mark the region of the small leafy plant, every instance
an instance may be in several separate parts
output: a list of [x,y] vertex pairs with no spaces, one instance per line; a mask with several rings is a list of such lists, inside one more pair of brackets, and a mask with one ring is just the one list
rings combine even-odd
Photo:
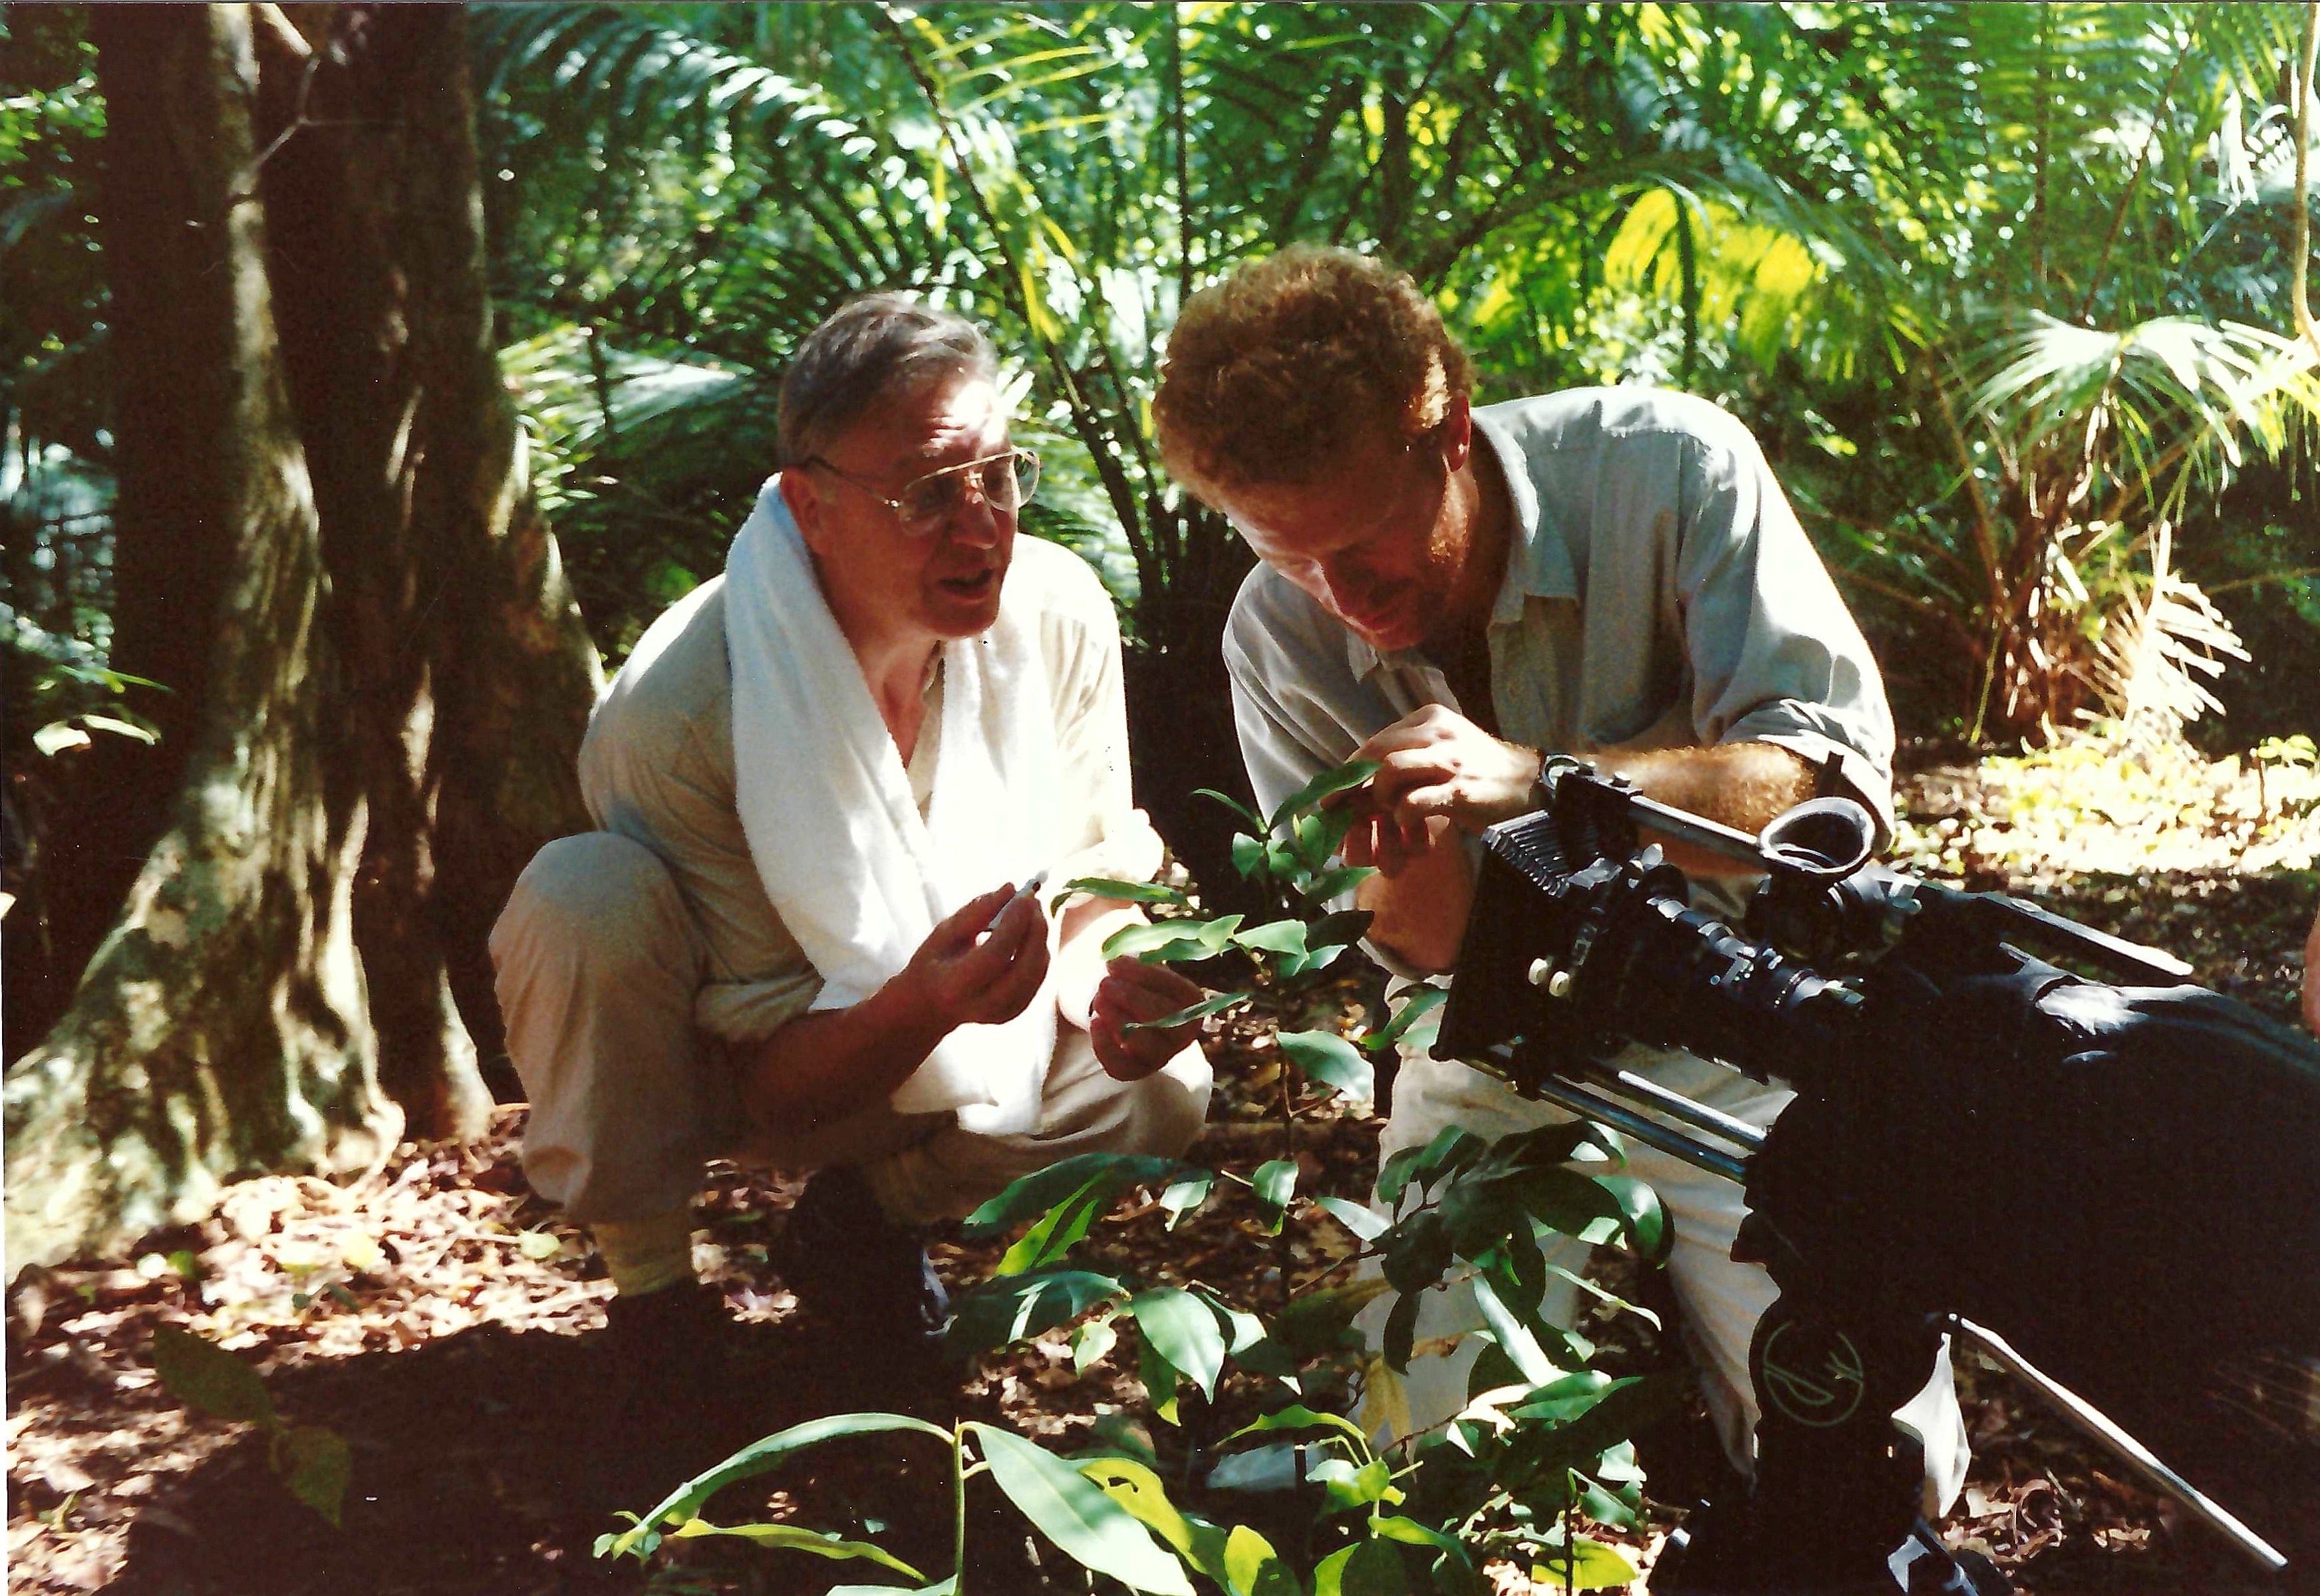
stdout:
[[[1265,818],[1234,804],[1252,829],[1235,839],[1235,864],[1280,913],[1252,926],[1241,915],[1194,919],[1189,897],[1167,886],[1088,878],[1066,884],[1056,902],[1084,893],[1189,911],[1116,933],[1104,951],[1174,964],[1225,989],[1148,1025],[1167,1028],[1240,1008],[1276,1034],[1283,1151],[1246,1177],[1167,1157],[1095,1153],[1065,1160],[1013,1183],[965,1221],[969,1238],[1015,1235],[990,1278],[957,1296],[948,1347],[965,1357],[1070,1328],[1072,1362],[1083,1372],[1117,1354],[1132,1360],[1154,1416],[1183,1432],[1183,1465],[1172,1486],[1151,1451],[1114,1444],[1064,1457],[1007,1430],[969,1421],[947,1429],[895,1414],[852,1414],[812,1422],[760,1442],[681,1487],[597,1550],[645,1556],[667,1540],[720,1534],[884,1565],[927,1596],[962,1596],[965,1482],[984,1470],[1042,1534],[1086,1568],[1139,1591],[1192,1591],[1195,1579],[1233,1596],[1330,1596],[1427,1591],[1482,1596],[1486,1561],[1515,1557],[1547,1583],[1572,1590],[1626,1585],[1637,1573],[1617,1548],[1581,1533],[1581,1521],[1632,1527],[1642,1500],[1630,1436],[1681,1397],[1682,1376],[1615,1379],[1588,1366],[1595,1349],[1538,1313],[1550,1276],[1561,1275],[1624,1311],[1651,1316],[1547,1262],[1541,1241],[1570,1237],[1622,1246],[1657,1264],[1671,1238],[1650,1188],[1627,1176],[1615,1134],[1575,1121],[1487,1142],[1457,1128],[1386,1160],[1376,1188],[1384,1211],[1333,1196],[1300,1197],[1293,1147],[1300,1088],[1367,1098],[1376,1059],[1419,1031],[1445,994],[1427,986],[1357,1038],[1305,1024],[1315,995],[1369,925],[1367,913],[1333,907],[1369,873],[1335,864],[1351,814],[1322,802],[1366,780],[1377,766],[1358,763],[1323,774]],[[829,1437],[884,1430],[921,1432],[949,1446],[957,1541],[950,1576],[934,1583],[875,1546],[784,1525],[710,1526],[699,1514],[713,1492]],[[1132,1193],[1146,1191],[1173,1232],[1187,1214],[1229,1197],[1283,1247],[1280,1301],[1267,1313],[1202,1284],[1134,1280],[1077,1256],[1094,1223]],[[1464,1283],[1486,1321],[1464,1410],[1425,1436],[1412,1436],[1400,1382],[1418,1345],[1418,1311],[1427,1292]],[[1205,1501],[1245,1490],[1285,1490],[1306,1521],[1280,1546],[1248,1523],[1220,1524],[1177,1499],[1197,1483]],[[1317,1211],[1352,1233],[1356,1248],[1292,1294],[1284,1226]],[[1223,1382],[1237,1374],[1264,1411],[1208,1446],[1199,1433]],[[1385,1446],[1328,1405],[1355,1374],[1398,1440]],[[1352,1326],[1355,1314],[1388,1292],[1398,1292],[1374,1356]]]
[[155,1328],[152,1351],[155,1369],[165,1388],[188,1404],[216,1419],[257,1424],[267,1436],[268,1464],[293,1495],[337,1528],[344,1495],[351,1477],[351,1453],[344,1437],[328,1427],[288,1424],[278,1416],[258,1373],[225,1349],[180,1327],[164,1324]]

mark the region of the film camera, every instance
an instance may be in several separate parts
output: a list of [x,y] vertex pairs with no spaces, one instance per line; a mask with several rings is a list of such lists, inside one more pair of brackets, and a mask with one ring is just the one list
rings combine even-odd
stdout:
[[[1654,1591],[1820,1589],[1985,1591],[2006,1587],[1973,1554],[1953,1556],[1916,1515],[1923,1458],[1890,1413],[1926,1382],[1944,1335],[1974,1344],[2029,1384],[2146,1487],[2173,1498],[2235,1546],[2257,1578],[2320,1586],[2320,1047],[2232,1000],[2184,982],[2189,966],[2004,895],[1952,889],[1870,863],[1874,828],[1858,803],[1833,795],[1799,805],[1754,839],[1654,802],[1579,761],[1554,759],[1549,808],[1491,830],[1460,965],[1435,1049],[1745,1186],[1748,1211],[1735,1256],[1763,1265],[1781,1293],[1757,1329],[1750,1363],[1761,1405],[1755,1483],[1745,1500],[1710,1504],[1653,1580]],[[1731,1119],[1617,1066],[1628,1042],[1681,1047],[1799,1093],[1767,1131]],[[1690,882],[1639,836],[1644,830],[1730,857],[1766,873],[1737,922],[1695,906]]]

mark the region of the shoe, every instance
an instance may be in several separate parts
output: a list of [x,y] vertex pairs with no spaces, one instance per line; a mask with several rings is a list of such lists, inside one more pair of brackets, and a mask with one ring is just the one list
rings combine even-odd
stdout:
[[733,1366],[739,1328],[723,1312],[721,1292],[696,1281],[635,1296],[616,1296],[607,1305],[606,1348],[612,1369],[588,1466],[591,1505],[640,1514],[684,1483],[757,1438],[748,1403],[737,1401]]
[[850,1357],[886,1356],[912,1369],[932,1367],[949,1319],[948,1298],[928,1255],[920,1231],[889,1221],[858,1169],[837,1165],[813,1173],[793,1206],[772,1261],[805,1315],[824,1331],[842,1334]]

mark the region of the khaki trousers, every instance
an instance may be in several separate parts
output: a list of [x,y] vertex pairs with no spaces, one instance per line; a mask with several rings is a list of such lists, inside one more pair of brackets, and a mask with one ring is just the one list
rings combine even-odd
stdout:
[[796,1172],[839,1163],[859,1166],[892,1220],[911,1224],[962,1217],[1014,1180],[1065,1157],[1097,1150],[1178,1156],[1199,1136],[1213,1080],[1205,1056],[1194,1046],[1143,1082],[1118,1083],[1102,1071],[1084,1030],[1061,1025],[1036,1130],[1022,1135],[984,1136],[962,1131],[952,1114],[898,1115],[883,1102],[842,1121],[811,1128],[750,1128],[739,1106],[730,1046],[694,1023],[694,997],[705,979],[703,939],[661,859],[641,843],[607,831],[551,841],[527,866],[493,931],[490,943],[510,1052],[531,1104],[522,1157],[531,1185],[582,1223],[642,1221],[685,1208],[712,1156]]
[[[1702,1394],[1734,1465],[1750,1473],[1758,1407],[1747,1368],[1754,1328],[1778,1293],[1762,1266],[1735,1263],[1729,1254],[1746,1208],[1740,1185],[1630,1139],[1627,1171],[1654,1189],[1674,1236],[1667,1269],[1682,1316],[1677,1329],[1700,1375]],[[1402,1147],[1425,1146],[1445,1126],[1456,1125],[1489,1140],[1572,1118],[1560,1108],[1524,1096],[1479,1070],[1411,1050],[1396,1079],[1391,1112],[1380,1143],[1380,1165]],[[1403,1388],[1410,1429],[1420,1431],[1446,1421],[1466,1404],[1468,1378],[1484,1343],[1466,1333],[1485,1326],[1470,1288],[1463,1283],[1423,1296],[1415,1330],[1418,1344],[1462,1335],[1455,1348],[1412,1357]],[[1619,1066],[1760,1128],[1768,1126],[1794,1095],[1685,1052],[1635,1047],[1618,1056]],[[1894,1416],[1922,1444],[1926,1460],[1925,1513],[1938,1520],[1961,1491],[1970,1456],[1946,1347],[1926,1386]],[[1580,1305],[1578,1286],[1552,1275],[1539,1308],[1547,1323],[1570,1326]],[[1367,1305],[1357,1320],[1375,1352],[1395,1298],[1391,1292]],[[1549,1263],[1578,1274],[1590,1247],[1574,1239],[1542,1248]],[[1372,1392],[1364,1409],[1366,1427],[1378,1431],[1390,1416],[1379,1393]]]

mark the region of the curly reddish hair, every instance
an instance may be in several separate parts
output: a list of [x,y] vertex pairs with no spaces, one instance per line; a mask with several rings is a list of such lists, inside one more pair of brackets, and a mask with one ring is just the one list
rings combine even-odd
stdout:
[[1295,244],[1266,258],[1243,265],[1186,304],[1169,339],[1154,409],[1162,457],[1171,470],[1204,499],[1242,485],[1308,483],[1324,475],[1367,436],[1413,439],[1441,422],[1453,399],[1470,396],[1473,378],[1469,358],[1448,332],[1436,306],[1408,274],[1345,249]]

